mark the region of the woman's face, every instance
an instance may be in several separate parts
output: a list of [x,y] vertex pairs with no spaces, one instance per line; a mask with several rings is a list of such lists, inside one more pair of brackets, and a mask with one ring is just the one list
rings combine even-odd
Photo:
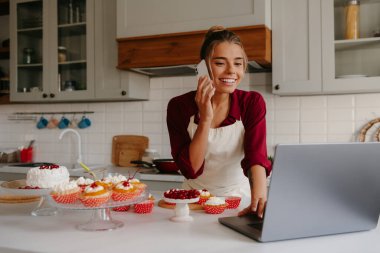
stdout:
[[215,47],[210,59],[210,68],[212,72],[212,77],[214,85],[216,92],[223,93],[232,93],[236,89],[238,85],[244,77],[245,70],[243,50],[240,46],[233,43],[226,42],[222,42]]

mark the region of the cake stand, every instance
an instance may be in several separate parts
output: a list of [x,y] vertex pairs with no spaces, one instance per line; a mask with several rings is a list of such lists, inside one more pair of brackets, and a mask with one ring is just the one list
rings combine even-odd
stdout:
[[58,209],[57,208],[50,205],[49,201],[46,200],[46,196],[48,196],[51,190],[50,188],[32,189],[20,189],[20,187],[25,187],[26,185],[26,180],[12,180],[14,181],[3,182],[0,186],[1,190],[7,193],[20,196],[29,196],[31,197],[36,196],[40,196],[40,200],[38,205],[31,213],[32,216],[52,216],[57,214],[58,213]]
[[79,210],[92,210],[93,212],[91,218],[87,222],[77,225],[76,228],[80,230],[89,231],[102,231],[113,230],[121,227],[125,224],[122,221],[114,220],[111,215],[111,209],[115,207],[125,206],[134,204],[139,203],[147,199],[149,195],[149,191],[145,190],[141,195],[132,199],[125,201],[114,201],[111,199],[107,202],[97,207],[87,207],[82,204],[79,200],[72,204],[64,204],[55,202],[52,197],[48,194],[48,199],[51,204],[56,207],[64,209]]
[[199,197],[191,199],[178,199],[164,198],[164,201],[170,203],[175,203],[176,205],[175,209],[174,210],[175,216],[171,217],[170,220],[176,222],[186,222],[193,221],[193,217],[192,217],[188,214],[190,213],[188,204],[191,203],[195,203],[199,201]]

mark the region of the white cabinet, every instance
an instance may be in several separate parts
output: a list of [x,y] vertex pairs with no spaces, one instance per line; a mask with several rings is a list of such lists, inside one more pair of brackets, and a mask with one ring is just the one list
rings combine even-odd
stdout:
[[380,0],[361,1],[360,8],[360,38],[353,40],[344,40],[345,18],[344,9],[347,1],[341,0],[292,0],[288,1],[272,0],[273,62],[273,93],[281,95],[316,94],[356,93],[365,92],[380,92],[380,85],[380,48],[380,38],[373,36],[373,32],[380,24]]
[[272,51],[273,93],[282,95],[291,94],[296,94],[317,93],[321,92],[321,29],[320,0],[272,0]]
[[145,0],[117,0],[117,38],[162,34],[192,31],[202,30],[206,30],[214,25],[221,25],[227,27],[232,27],[256,25],[265,25],[271,29],[271,22],[270,18],[271,4],[270,0],[206,0],[161,0],[157,1]]
[[[116,69],[117,61],[116,26],[116,0],[16,0],[10,2],[11,58],[10,56],[11,102],[56,102],[79,101],[114,100],[147,99],[149,95],[149,79],[132,74],[122,73]],[[128,90],[135,86],[139,87],[134,91]]]

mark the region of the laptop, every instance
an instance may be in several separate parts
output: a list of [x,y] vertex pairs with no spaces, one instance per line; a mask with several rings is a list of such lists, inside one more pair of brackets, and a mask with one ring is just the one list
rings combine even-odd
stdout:
[[319,236],[370,230],[376,228],[380,212],[380,143],[370,143],[310,144],[285,144],[276,146],[273,168],[264,218],[260,219],[252,214],[241,217],[222,217],[218,219],[220,223],[258,241],[265,242]]

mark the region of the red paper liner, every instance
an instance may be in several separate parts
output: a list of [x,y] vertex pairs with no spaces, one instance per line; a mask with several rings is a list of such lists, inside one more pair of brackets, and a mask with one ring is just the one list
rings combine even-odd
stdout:
[[127,192],[123,193],[114,191],[113,190],[111,198],[115,201],[124,201],[134,198],[136,195],[136,191]]
[[58,203],[67,204],[71,204],[75,203],[77,199],[78,199],[80,195],[80,191],[78,191],[73,193],[67,194],[61,194],[63,195],[57,194],[51,194],[51,197]]
[[99,197],[95,196],[96,197],[88,197],[80,198],[81,203],[82,202],[84,206],[89,207],[96,207],[101,205],[109,200],[110,196],[110,194],[106,194],[108,195],[103,195]]
[[149,200],[136,204],[134,204],[134,209],[135,213],[144,214],[151,213],[153,209],[154,205],[154,201],[150,200]]
[[241,197],[230,196],[232,197],[227,197],[226,196],[225,201],[227,205],[227,207],[225,208],[230,209],[234,209],[238,208],[238,205],[239,207],[241,201]]
[[202,205],[210,198],[208,197],[200,197],[199,202],[198,200],[197,204]]
[[111,210],[115,211],[120,212],[125,212],[129,210],[130,209],[130,205],[128,205],[126,206],[115,207]]
[[203,205],[203,207],[206,213],[211,214],[219,214],[223,213],[226,207],[226,205],[219,205],[215,206],[211,205]]

